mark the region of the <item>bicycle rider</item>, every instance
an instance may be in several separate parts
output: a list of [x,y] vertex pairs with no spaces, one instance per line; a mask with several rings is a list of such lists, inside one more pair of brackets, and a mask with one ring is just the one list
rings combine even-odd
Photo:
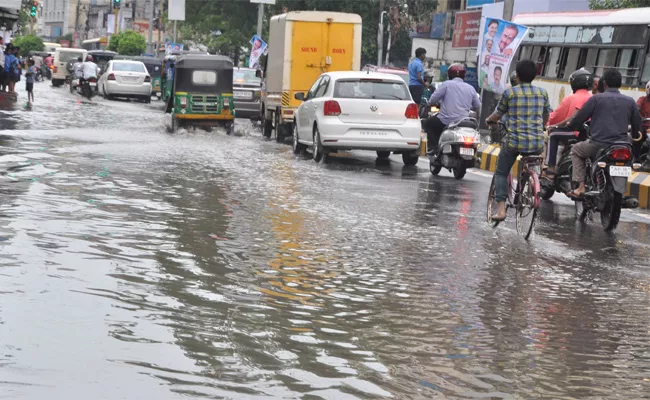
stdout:
[[497,203],[496,213],[492,217],[492,221],[503,221],[506,217],[506,202],[508,187],[507,177],[519,155],[538,155],[542,153],[544,145],[544,127],[548,120],[551,109],[547,91],[531,84],[537,74],[537,64],[531,60],[520,60],[516,66],[517,86],[505,90],[494,113],[487,118],[486,122],[490,124],[497,123],[503,115],[507,113],[508,126],[509,130],[505,141],[501,147],[494,176],[495,182],[495,199]]

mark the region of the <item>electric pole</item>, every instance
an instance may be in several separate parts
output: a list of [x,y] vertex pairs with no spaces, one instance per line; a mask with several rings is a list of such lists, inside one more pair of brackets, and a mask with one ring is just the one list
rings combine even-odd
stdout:
[[384,10],[385,4],[385,0],[379,0],[380,14],[380,18],[378,27],[377,46],[377,67],[381,67],[382,63],[383,43],[383,30],[384,32],[383,23],[384,14],[388,14]]
[[262,36],[263,21],[264,15],[264,4],[259,2],[258,6],[258,10],[257,31],[257,36],[261,38]]
[[148,42],[147,53],[152,54],[153,54],[153,25],[155,9],[155,0],[150,0],[151,3],[150,10],[148,33]]
[[74,35],[73,45],[70,47],[76,47],[74,46],[80,47],[79,38],[79,18],[80,10],[81,0],[77,0],[76,14],[75,18]]
[[506,21],[511,21],[513,17],[514,0],[504,0],[503,5],[503,14],[502,19]]

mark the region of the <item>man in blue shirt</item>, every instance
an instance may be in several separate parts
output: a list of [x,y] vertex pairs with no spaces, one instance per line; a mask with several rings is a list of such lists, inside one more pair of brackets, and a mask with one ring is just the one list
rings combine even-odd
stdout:
[[457,122],[469,117],[469,112],[473,110],[479,113],[481,105],[478,94],[474,88],[463,80],[465,78],[466,70],[462,64],[452,64],[448,70],[448,80],[444,82],[438,87],[429,100],[429,104],[434,105],[440,103],[440,110],[438,114],[426,120],[424,124],[424,128],[427,134],[427,141],[428,153],[436,153],[440,137],[445,129],[449,124]]
[[415,58],[410,63],[408,67],[409,75],[409,89],[413,100],[418,104],[423,94],[424,88],[430,86],[424,79],[425,73],[422,61],[426,58],[426,50],[423,48],[417,48],[415,52]]

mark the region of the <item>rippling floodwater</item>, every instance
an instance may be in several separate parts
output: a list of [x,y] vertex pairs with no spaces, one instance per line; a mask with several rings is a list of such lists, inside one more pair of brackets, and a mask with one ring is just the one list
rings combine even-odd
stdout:
[[647,222],[627,219],[614,236],[605,235],[598,226],[576,227],[567,206],[547,204],[533,244],[525,244],[511,228],[494,231],[484,225],[484,198],[489,182],[477,175],[460,182],[392,165],[376,165],[371,158],[341,157],[324,166],[293,156],[289,147],[262,141],[256,128],[247,123],[238,124],[239,137],[201,132],[166,133],[165,118],[157,106],[95,100],[91,106],[60,90],[37,84],[34,110],[0,111],[0,221],[0,398],[170,399],[175,398],[321,398],[325,399],[430,398],[618,398],[650,398],[649,235]]

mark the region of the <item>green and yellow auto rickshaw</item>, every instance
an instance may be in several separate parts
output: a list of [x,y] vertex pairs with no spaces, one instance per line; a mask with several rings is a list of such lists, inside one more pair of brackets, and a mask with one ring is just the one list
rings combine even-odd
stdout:
[[171,85],[171,92],[167,100],[166,112],[172,114],[172,132],[178,127],[190,126],[195,127],[207,127],[222,126],[226,128],[228,135],[234,133],[235,109],[233,99],[233,63],[229,57],[214,55],[201,55],[185,54],[173,60],[166,58],[165,69],[165,85]]

